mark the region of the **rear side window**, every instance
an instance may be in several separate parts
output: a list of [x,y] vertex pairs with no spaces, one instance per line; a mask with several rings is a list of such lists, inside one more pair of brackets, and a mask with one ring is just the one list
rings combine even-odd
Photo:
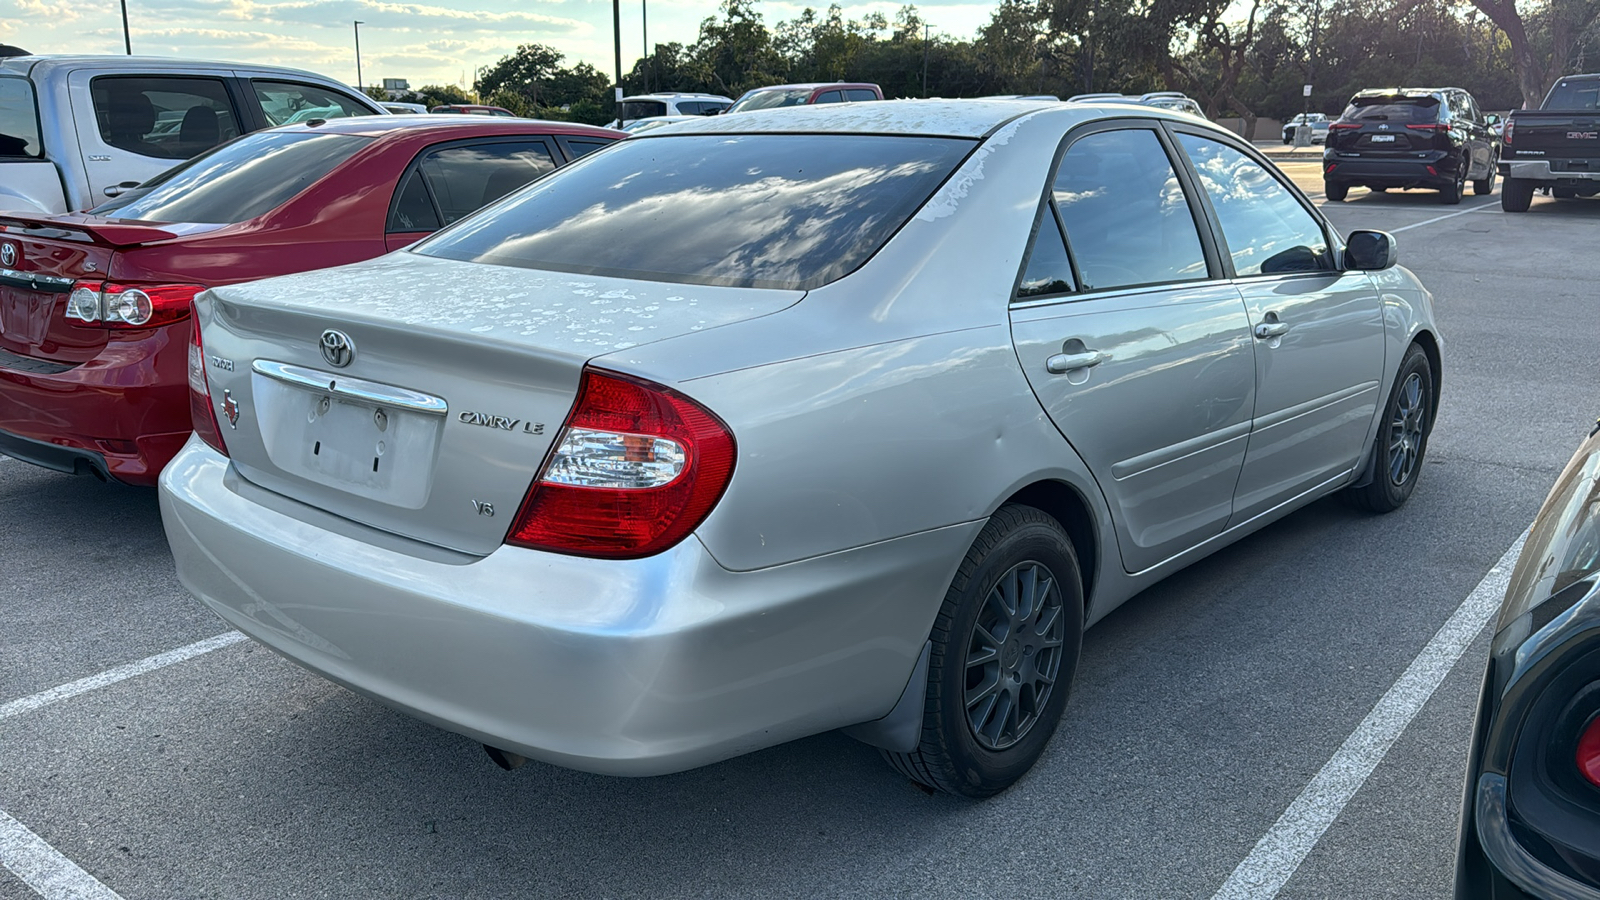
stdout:
[[1409,98],[1357,98],[1345,111],[1342,117],[1345,121],[1362,122],[1380,122],[1406,124],[1428,124],[1440,121],[1441,104],[1438,98],[1429,96]]
[[1027,264],[1015,296],[1020,300],[1070,293],[1074,290],[1074,279],[1053,202],[1048,202],[1039,228],[1029,252]]
[[609,139],[575,138],[565,136],[557,138],[570,160],[574,160],[610,145],[614,141]]
[[973,148],[973,140],[863,135],[768,135],[692,135],[629,139],[579,165],[556,172],[504,206],[486,212],[469,226],[448,230],[419,246],[418,251],[431,256],[527,268],[662,281],[763,288],[807,289],[831,282],[855,270],[892,236]]
[[627,119],[646,118],[667,115],[665,102],[650,100],[630,100],[622,103],[622,118]]
[[1141,128],[1090,134],[1074,142],[1063,157],[1052,190],[1085,291],[1205,279],[1209,272],[1190,205],[1156,133]]
[[860,89],[852,89],[845,91],[846,99],[852,102],[874,101],[879,99],[876,93],[870,90]]
[[732,104],[726,101],[678,101],[676,105],[679,114],[686,115],[710,115],[726,109]]
[[443,225],[448,225],[553,170],[556,166],[552,153],[544,141],[515,141],[451,147],[434,150],[424,156],[418,166],[437,204]]
[[107,145],[144,156],[171,159],[187,159],[241,134],[231,101],[222,80],[207,78],[104,76],[91,81],[91,96],[100,135]]
[[24,78],[0,78],[0,158],[39,158],[42,154],[38,119],[32,85]]
[[353,98],[323,87],[285,82],[258,81],[251,81],[255,96],[268,123],[272,126],[303,123],[313,119],[328,119],[377,114]]
[[1600,107],[1600,79],[1566,80],[1558,81],[1544,101],[1543,108],[1554,110],[1594,110]]
[[94,215],[159,222],[233,224],[270,212],[322,177],[370,142],[368,137],[295,131],[251,134],[170,170],[92,211]]
[[841,92],[837,91],[828,91],[817,96],[813,103],[818,104],[843,102],[843,96]]

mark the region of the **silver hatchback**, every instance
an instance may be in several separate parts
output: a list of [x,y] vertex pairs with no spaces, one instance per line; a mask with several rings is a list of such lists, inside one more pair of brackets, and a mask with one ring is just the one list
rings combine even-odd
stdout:
[[668,125],[588,156],[406,251],[363,264],[216,289],[197,300],[190,377],[197,435],[162,476],[162,512],[183,585],[229,622],[288,658],[359,692],[484,743],[503,766],[528,758],[626,776],[677,771],[830,729],[845,728],[921,784],[974,797],[1002,791],[1038,759],[1064,711],[1084,628],[1154,581],[1318,498],[1340,491],[1374,512],[1398,508],[1414,490],[1437,403],[1441,358],[1428,295],[1379,231],[1342,236],[1251,146],[1206,123],[1157,109],[1018,101],[899,101],[779,110]]

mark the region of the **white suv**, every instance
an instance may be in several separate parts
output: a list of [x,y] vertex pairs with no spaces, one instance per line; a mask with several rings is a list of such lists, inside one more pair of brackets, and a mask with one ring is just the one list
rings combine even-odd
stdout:
[[[724,96],[704,93],[670,93],[664,92],[623,97],[622,102],[622,122],[669,116],[696,116],[721,114],[733,105],[733,99]],[[605,127],[619,128],[619,120],[614,120]]]
[[0,59],[0,210],[59,213],[90,208],[239,133],[316,118],[387,114],[376,102],[326,77],[290,68],[130,56],[19,56]]

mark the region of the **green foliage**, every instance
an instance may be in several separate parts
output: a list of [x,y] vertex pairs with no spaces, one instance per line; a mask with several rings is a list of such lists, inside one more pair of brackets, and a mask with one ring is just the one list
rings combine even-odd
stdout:
[[611,80],[591,65],[581,62],[569,68],[561,66],[562,54],[544,45],[525,44],[487,70],[476,84],[478,92],[488,96],[490,104],[504,107],[520,116],[598,124],[603,124],[614,118]]
[[389,100],[388,93],[380,86],[369,86],[363,89],[363,93],[370,98],[380,101],[385,101]]
[[407,98],[407,102],[413,102],[422,103],[430,107],[438,105],[477,104],[477,97],[454,85],[427,85],[415,90],[413,98]]

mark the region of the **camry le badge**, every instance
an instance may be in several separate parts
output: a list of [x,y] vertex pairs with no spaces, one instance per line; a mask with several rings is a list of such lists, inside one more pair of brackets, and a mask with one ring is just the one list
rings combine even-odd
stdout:
[[349,365],[354,358],[356,350],[354,344],[349,337],[340,331],[330,329],[324,331],[320,337],[319,344],[322,356],[330,365],[341,368]]
[[18,252],[16,246],[10,243],[0,244],[0,267],[9,268],[13,267],[17,263],[18,257]]

